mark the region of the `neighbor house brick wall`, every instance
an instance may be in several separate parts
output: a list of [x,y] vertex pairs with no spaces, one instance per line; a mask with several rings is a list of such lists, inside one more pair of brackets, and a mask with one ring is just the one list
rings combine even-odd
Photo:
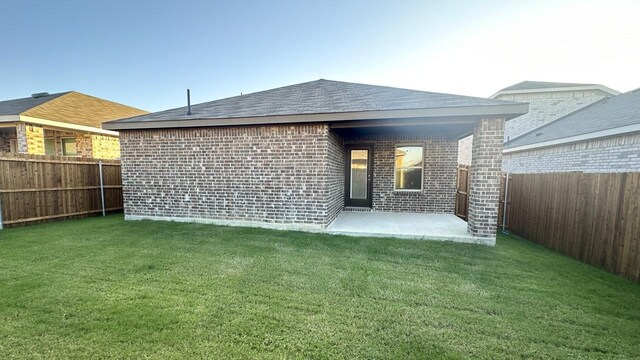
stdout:
[[473,148],[470,180],[468,222],[468,230],[473,236],[489,238],[491,243],[495,243],[499,200],[502,146],[503,142],[504,119],[484,119],[474,128]]
[[503,170],[511,173],[538,173],[561,172],[574,172],[578,171],[591,173],[604,172],[640,172],[640,133],[592,140],[522,152],[503,154]]
[[296,224],[291,227],[323,228],[335,214],[331,200],[338,192],[334,183],[340,157],[329,149],[339,147],[337,140],[331,138],[327,124],[247,127],[227,127],[134,131],[120,132],[124,202],[126,216],[175,218],[257,222],[264,224]]
[[[501,100],[529,103],[529,109],[528,113],[505,122],[504,141],[511,140],[534,129],[591,104],[606,97],[611,97],[611,94],[598,90],[579,90],[577,91],[560,91],[538,92],[515,94],[503,94],[499,95],[494,99]],[[467,165],[471,164],[472,152],[471,150],[472,136],[461,140],[459,147],[458,163]]]
[[458,161],[457,159],[458,164],[467,165],[471,165],[472,152],[473,136],[469,136],[462,139],[458,141]]
[[[381,211],[417,212],[453,214],[455,205],[457,148],[458,144],[457,140],[450,140],[441,135],[425,131],[423,132],[379,134],[373,135],[347,136],[344,140],[345,144],[374,144],[372,206],[373,210]],[[394,191],[395,146],[403,144],[420,144],[424,146],[424,165],[423,190],[418,192]]]
[[517,94],[503,94],[499,95],[494,99],[501,100],[529,103],[529,112],[523,115],[505,122],[505,141],[512,139],[565,115],[577,110],[606,97],[613,96],[600,90],[579,90],[577,91],[560,91],[536,92]]
[[30,124],[22,123],[18,123],[16,126],[16,133],[18,149],[18,153],[24,153],[38,155],[45,155],[44,140],[44,130],[42,127]]
[[118,137],[105,135],[91,134],[92,153],[92,157],[100,159],[120,159],[120,146]]

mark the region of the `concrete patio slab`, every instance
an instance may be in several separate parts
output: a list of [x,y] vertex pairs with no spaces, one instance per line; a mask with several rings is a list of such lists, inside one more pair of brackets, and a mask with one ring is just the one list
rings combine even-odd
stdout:
[[383,237],[449,241],[495,245],[495,238],[475,238],[467,232],[467,223],[453,214],[396,213],[390,212],[370,212],[342,211],[327,229],[326,233],[352,236]]

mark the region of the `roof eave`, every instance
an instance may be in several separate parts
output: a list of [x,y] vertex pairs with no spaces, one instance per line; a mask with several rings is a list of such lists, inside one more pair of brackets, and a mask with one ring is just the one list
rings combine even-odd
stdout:
[[602,85],[594,85],[573,86],[569,87],[558,87],[544,88],[534,89],[512,90],[501,90],[492,95],[489,99],[494,99],[500,95],[510,95],[517,94],[534,93],[551,92],[574,91],[596,90],[600,90],[611,95],[616,96],[622,93]]
[[505,147],[503,153],[512,153],[535,150],[542,148],[551,147],[586,141],[596,139],[609,137],[628,134],[631,133],[640,132],[640,123],[609,129],[583,134],[535,143],[512,147]]
[[399,118],[416,118],[420,117],[427,118],[454,117],[459,116],[500,117],[506,120],[528,113],[528,104],[519,103],[507,104],[455,107],[419,109],[393,110],[366,111],[334,113],[282,115],[251,117],[219,118],[202,118],[146,121],[129,121],[117,120],[103,123],[103,129],[116,130],[150,129],[171,128],[206,127],[229,126],[264,125],[326,122]]

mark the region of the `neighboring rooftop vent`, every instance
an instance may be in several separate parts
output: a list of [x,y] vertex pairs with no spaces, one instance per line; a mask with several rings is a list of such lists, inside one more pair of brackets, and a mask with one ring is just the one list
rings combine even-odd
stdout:
[[33,98],[38,98],[45,97],[51,95],[47,92],[42,92],[38,93],[35,93],[30,96]]

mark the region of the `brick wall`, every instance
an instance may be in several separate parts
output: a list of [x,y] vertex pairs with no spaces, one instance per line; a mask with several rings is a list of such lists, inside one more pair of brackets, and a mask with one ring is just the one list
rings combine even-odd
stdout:
[[343,140],[340,136],[331,131],[330,130],[328,141],[328,174],[329,180],[328,185],[328,191],[329,201],[327,205],[328,209],[328,214],[325,225],[328,225],[337,217],[344,206],[344,179],[345,174],[344,170],[345,164],[345,156]]
[[497,100],[503,100],[529,103],[529,111],[528,113],[508,121],[505,126],[505,141],[515,138],[558,118],[588,105],[603,98],[613,96],[600,90],[582,90],[578,91],[558,91],[534,93],[514,94],[504,94],[496,97]]
[[467,165],[471,165],[473,136],[469,136],[460,140],[459,139],[458,148],[458,156],[457,160],[458,164]]
[[[504,140],[513,139],[521,135],[570,113],[611,95],[600,90],[581,90],[579,91],[556,91],[536,93],[508,94],[500,95],[495,98],[498,100],[503,100],[529,103],[529,112],[516,118],[509,120],[505,123]],[[471,136],[461,140],[459,147],[458,163],[467,165],[471,165],[472,152],[471,148],[472,140]]]
[[327,124],[210,128],[138,131],[122,131],[120,135],[125,215],[129,217],[159,217],[181,219],[207,219],[266,224],[295,224],[294,227],[321,228],[327,224],[336,211],[330,200],[339,197],[339,190],[335,187],[340,158],[334,151],[340,146],[336,138],[331,138]]
[[[378,211],[420,212],[437,213],[453,213],[456,187],[456,163],[458,142],[454,140],[447,140],[444,136],[427,132],[414,132],[410,133],[387,134],[344,137],[345,144],[365,143],[374,145],[373,190],[372,209]],[[418,192],[394,191],[395,146],[402,144],[423,144],[424,150],[425,164],[423,182],[423,191]]]
[[42,127],[34,125],[22,123],[18,123],[16,126],[16,134],[18,149],[18,153],[25,153],[37,155],[45,155],[44,140],[44,130]]
[[473,236],[488,238],[491,244],[495,244],[499,199],[499,194],[504,123],[504,119],[483,119],[474,129],[472,152],[472,159],[470,179],[468,220],[468,230]]
[[523,152],[503,154],[503,169],[508,172],[516,173],[574,172],[579,171],[591,173],[602,172],[640,172],[640,133],[599,139]]
[[120,146],[118,137],[105,135],[91,134],[92,156],[93,158],[106,159],[120,159]]

